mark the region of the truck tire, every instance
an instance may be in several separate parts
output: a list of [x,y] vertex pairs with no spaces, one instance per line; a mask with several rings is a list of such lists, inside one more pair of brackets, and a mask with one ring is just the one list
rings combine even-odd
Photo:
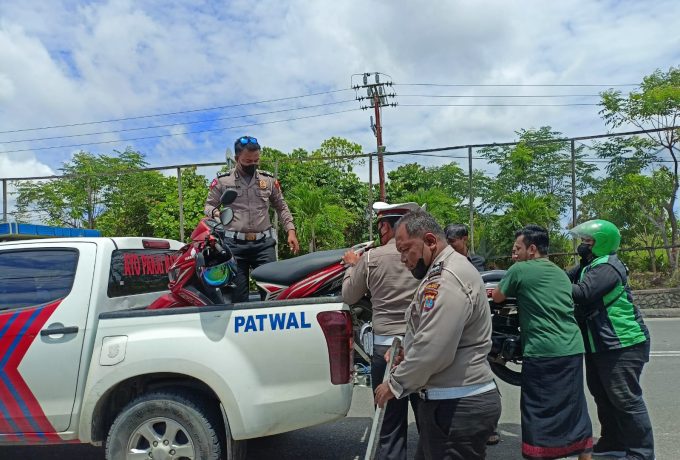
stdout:
[[157,460],[171,459],[176,460],[194,459],[207,460],[220,460],[222,453],[220,414],[217,403],[210,405],[202,400],[189,395],[185,390],[180,390],[154,392],[142,396],[132,401],[119,413],[110,429],[106,443],[106,460],[121,460],[138,459],[142,457]]

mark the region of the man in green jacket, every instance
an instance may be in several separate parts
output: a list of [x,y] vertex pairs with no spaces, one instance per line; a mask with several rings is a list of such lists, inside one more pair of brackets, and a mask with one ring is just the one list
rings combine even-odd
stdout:
[[627,269],[616,255],[621,239],[619,229],[613,224],[605,220],[591,220],[574,227],[570,232],[582,239],[577,251],[581,258],[580,264],[568,272],[573,284],[572,293],[586,349],[586,378],[589,389],[595,400],[601,427],[601,436],[593,451],[593,455],[606,455],[623,456],[631,460],[651,460],[655,459],[652,428],[639,380],[644,364],[649,361],[650,342],[648,330],[634,301],[627,281]]

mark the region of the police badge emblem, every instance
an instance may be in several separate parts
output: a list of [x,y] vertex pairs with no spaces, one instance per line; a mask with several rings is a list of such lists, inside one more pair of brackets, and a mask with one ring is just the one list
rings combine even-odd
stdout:
[[424,290],[422,307],[423,311],[429,311],[433,309],[438,293],[438,289],[427,288]]
[[267,183],[264,179],[260,179],[259,182],[259,188],[262,189],[267,189]]

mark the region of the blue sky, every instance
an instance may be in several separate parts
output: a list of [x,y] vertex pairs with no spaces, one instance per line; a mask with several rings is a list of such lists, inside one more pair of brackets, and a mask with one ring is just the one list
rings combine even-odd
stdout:
[[[437,87],[395,86],[400,106],[383,110],[385,144],[391,150],[514,140],[516,129],[549,125],[571,137],[607,131],[594,106],[548,107],[484,107],[479,104],[508,103],[597,103],[596,94],[611,84],[638,83],[654,69],[680,65],[680,28],[671,26],[670,19],[680,17],[680,2],[508,1],[275,1],[70,1],[0,0],[0,131],[6,131],[125,118],[253,102],[349,88],[351,74],[378,71],[391,75],[393,83],[486,84],[598,84],[604,87]],[[222,160],[233,139],[246,132],[257,137],[264,144],[287,152],[298,146],[312,151],[330,136],[343,136],[361,144],[367,152],[376,147],[369,125],[369,112],[359,110],[322,117],[242,128],[228,127],[359,108],[352,90],[271,103],[80,126],[0,134],[0,177],[51,174],[81,148],[40,148],[94,142],[111,142],[81,147],[96,154],[132,147],[145,153],[152,166]],[[584,97],[504,99],[481,96],[580,95]],[[266,115],[255,114],[334,102],[338,104]],[[475,107],[411,107],[406,104],[471,104]],[[47,140],[30,139],[124,130],[138,130]],[[426,98],[421,95],[476,96],[465,98]],[[147,136],[167,136],[135,142],[128,139]],[[197,130],[214,130],[192,135],[178,134]],[[385,164],[388,171],[400,165],[392,161]],[[158,125],[175,125],[152,129],[138,129]],[[403,157],[394,159],[406,163],[413,158]],[[236,119],[209,120],[249,115]]]

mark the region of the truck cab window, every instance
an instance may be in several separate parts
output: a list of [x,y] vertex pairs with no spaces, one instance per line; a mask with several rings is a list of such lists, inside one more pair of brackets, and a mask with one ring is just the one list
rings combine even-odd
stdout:
[[74,249],[42,249],[38,250],[12,250],[0,252],[0,310],[14,309],[49,303],[66,297],[71,290],[75,275],[78,259],[78,251]]

